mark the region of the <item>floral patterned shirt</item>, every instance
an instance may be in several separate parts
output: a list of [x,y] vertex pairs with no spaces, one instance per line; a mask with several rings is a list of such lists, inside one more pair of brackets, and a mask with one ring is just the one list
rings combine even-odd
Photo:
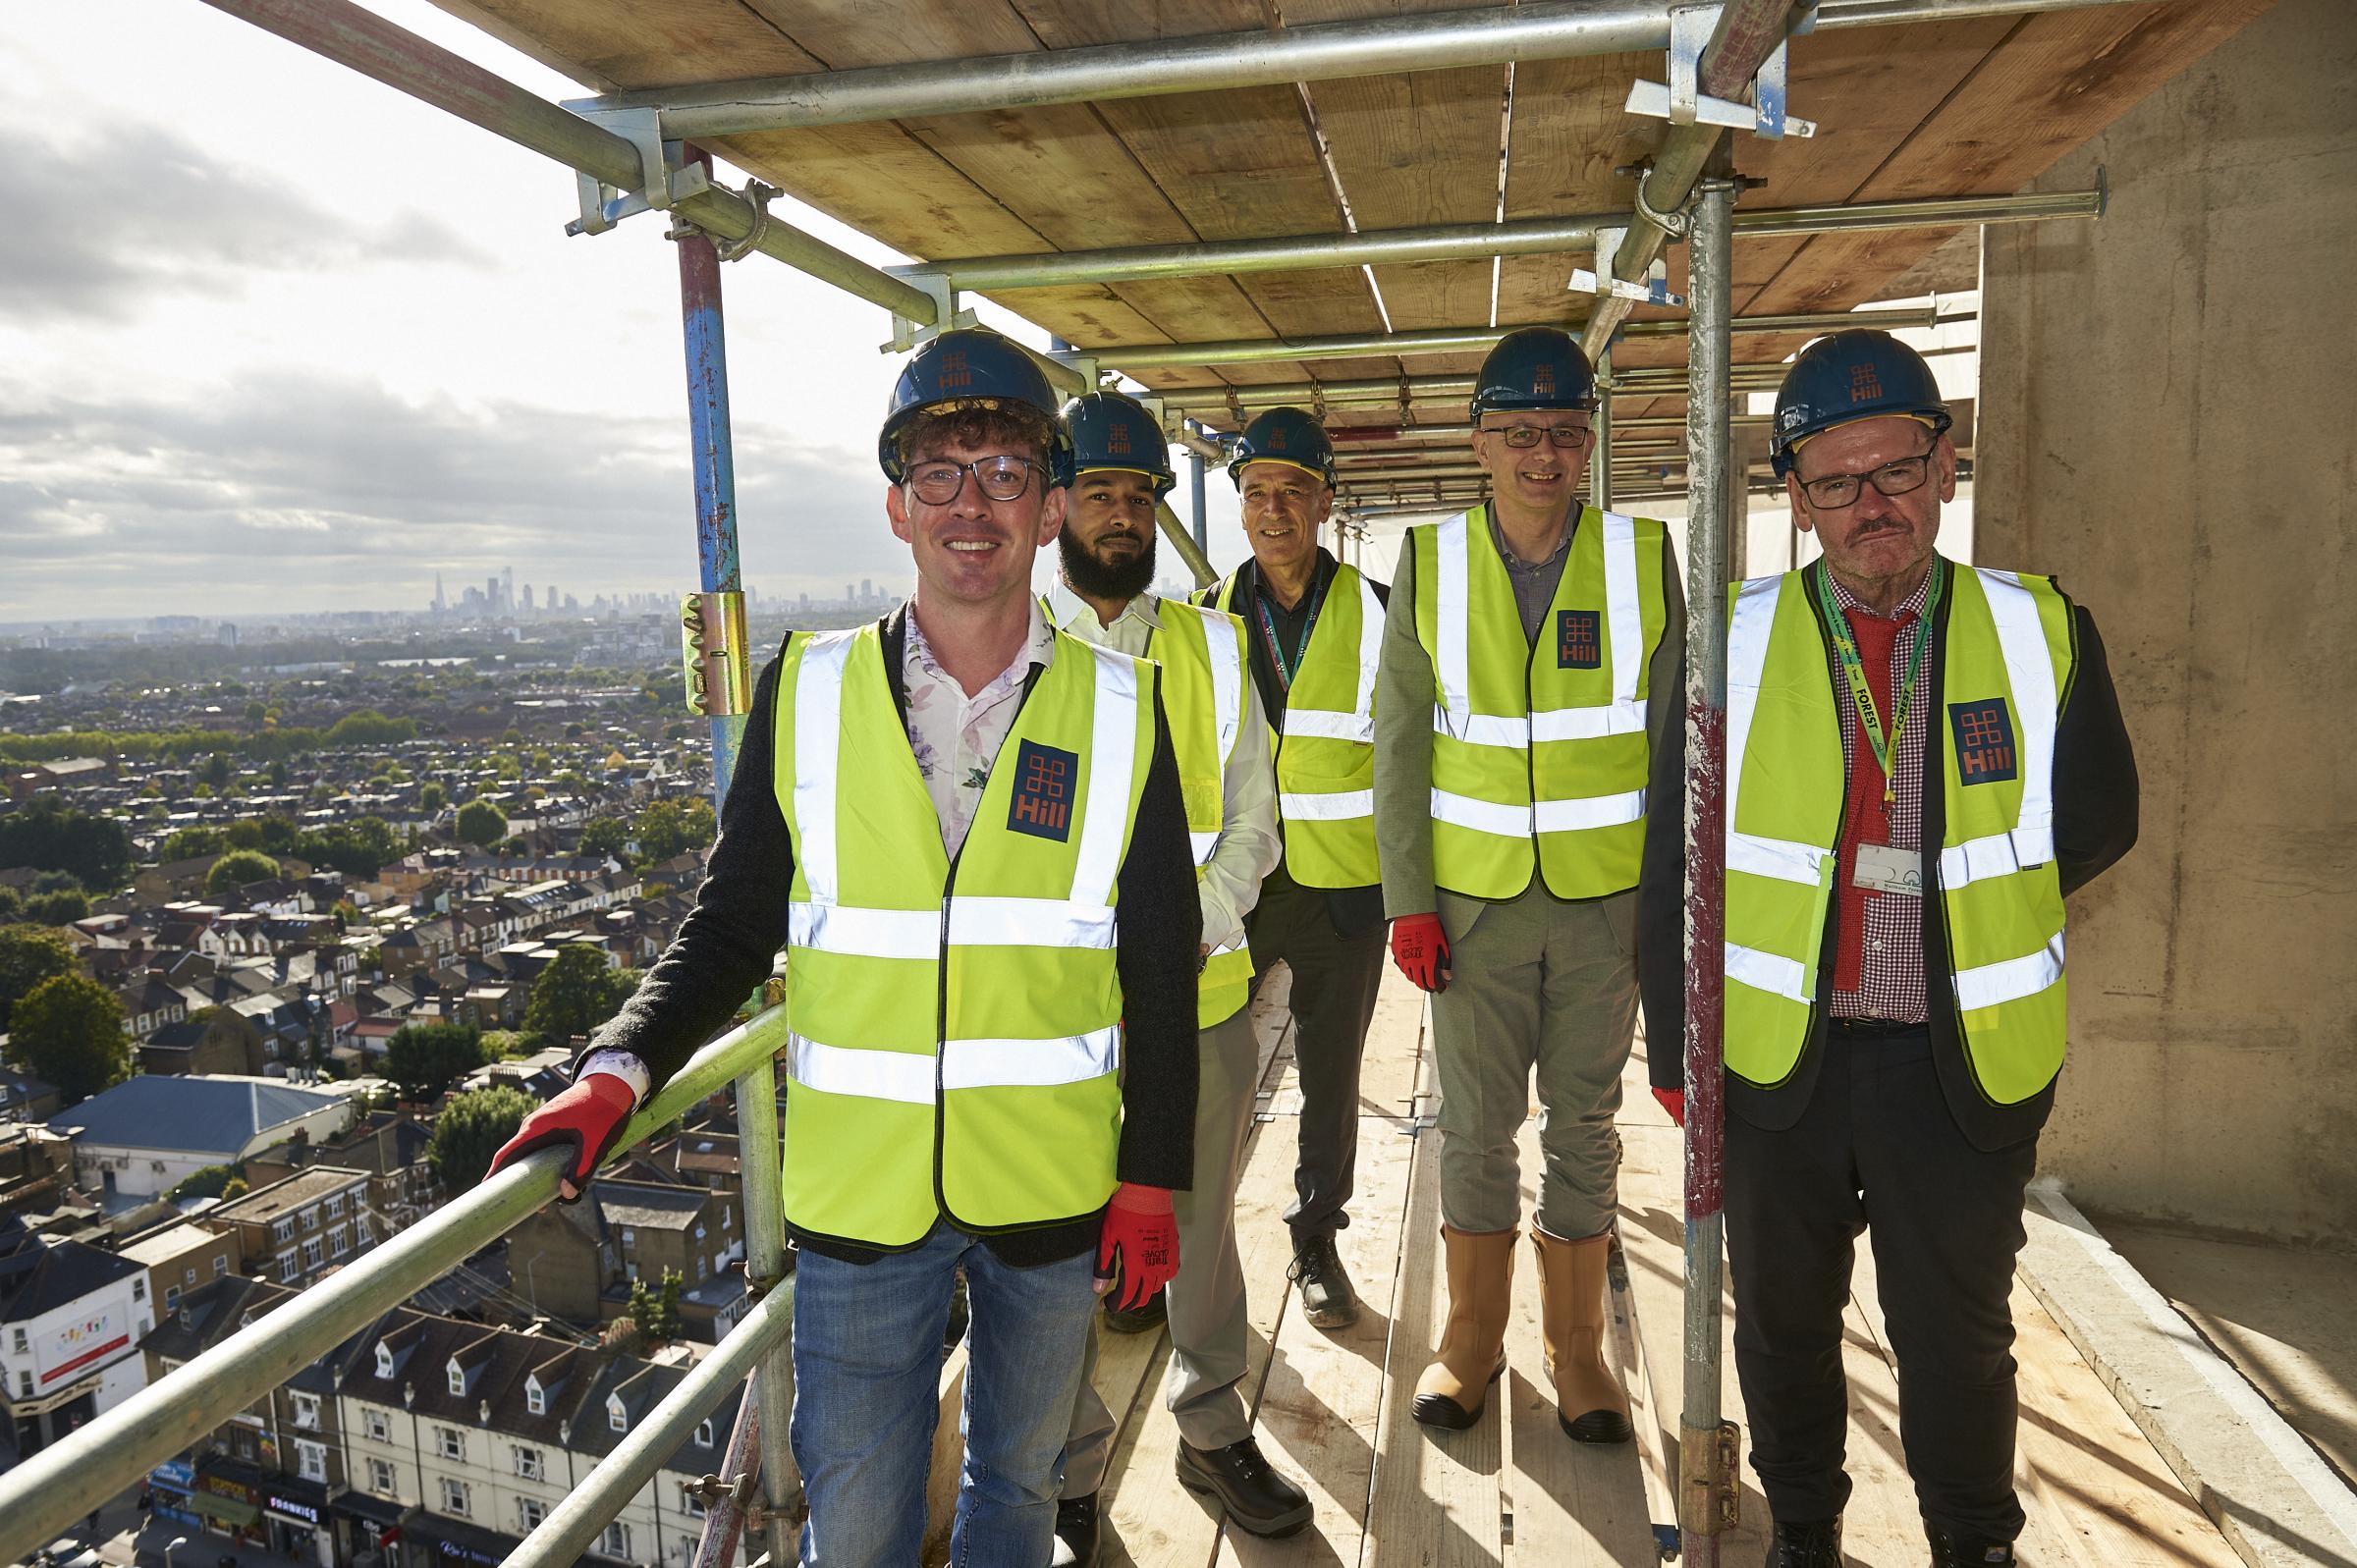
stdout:
[[907,702],[906,727],[911,749],[940,822],[945,847],[953,858],[959,853],[976,811],[991,767],[1015,719],[1032,668],[1048,669],[1054,654],[1054,632],[1034,600],[1026,642],[1011,665],[971,696],[939,664],[926,640],[913,604],[904,622],[904,679]]

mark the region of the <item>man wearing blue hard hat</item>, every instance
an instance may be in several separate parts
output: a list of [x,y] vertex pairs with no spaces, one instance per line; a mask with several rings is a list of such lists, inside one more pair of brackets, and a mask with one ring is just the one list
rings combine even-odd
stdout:
[[[1250,1336],[1244,1275],[1234,1228],[1234,1200],[1256,1090],[1257,1043],[1246,1009],[1252,970],[1244,924],[1280,852],[1266,718],[1247,675],[1244,627],[1230,614],[1154,594],[1158,503],[1175,482],[1164,433],[1144,406],[1116,391],[1091,391],[1067,403],[1063,417],[1072,452],[1070,495],[1058,544],[1062,580],[1049,601],[1055,622],[1072,638],[1158,664],[1192,843],[1201,914],[1196,1018],[1199,1056],[1192,1186],[1174,1200],[1178,1241],[1186,1266],[1154,1301],[1110,1304],[1109,1325],[1131,1331],[1169,1324],[1172,1348],[1164,1394],[1178,1431],[1178,1476],[1184,1486],[1217,1498],[1230,1522],[1252,1535],[1290,1535],[1312,1516],[1306,1494],[1271,1467],[1257,1445],[1243,1389]],[[1094,1333],[1067,1439],[1055,1564],[1093,1565],[1100,1546],[1099,1491],[1118,1424],[1093,1387]]]
[[950,1553],[960,1563],[1038,1568],[1052,1551],[1058,1470],[1100,1279],[1128,1301],[1160,1288],[1179,1263],[1172,1197],[1192,1179],[1198,903],[1180,781],[1156,666],[1055,632],[1029,588],[1033,560],[1064,519],[1069,453],[1046,377],[1020,348],[984,329],[932,338],[903,369],[879,441],[889,524],[914,557],[915,593],[880,622],[843,632],[794,633],[762,674],[698,903],[635,996],[576,1061],[574,1085],[531,1115],[494,1163],[552,1145],[571,1153],[561,1195],[576,1199],[635,1108],[734,1014],[784,947],[790,1019],[782,1178],[785,1228],[797,1242],[792,1442],[808,1500],[804,1563],[901,1568],[920,1552],[943,1337],[960,1271],[970,1295],[963,1462]]
[[1283,859],[1264,884],[1248,929],[1255,986],[1282,961],[1288,968],[1299,1093],[1293,1201],[1286,1213],[1304,1321],[1326,1330],[1355,1324],[1361,1307],[1336,1245],[1354,1187],[1361,1065],[1382,971],[1384,925],[1372,798],[1378,655],[1388,590],[1335,558],[1317,539],[1333,501],[1334,450],[1323,425],[1305,409],[1279,406],[1247,422],[1229,461],[1251,558],[1200,597],[1245,622],[1253,680],[1273,726]]
[[[1737,585],[1729,622],[1725,937],[1726,1218],[1735,1312],[1735,1362],[1752,1427],[1752,1461],[1774,1517],[1770,1568],[1839,1568],[1847,1405],[1840,1351],[1855,1237],[1868,1230],[1898,1378],[1900,1437],[1936,1568],[2010,1563],[2024,1517],[2012,1486],[2017,1404],[2009,1299],[2027,1183],[2065,1050],[2064,898],[2126,852],[2137,834],[2136,769],[2093,619],[2046,577],[1951,563],[1935,546],[1958,475],[1950,414],[1923,356],[1885,333],[1854,329],[1817,340],[1799,354],[1777,397],[1770,451],[1799,527],[1819,539],[1822,561]],[[1648,1039],[1683,1039],[1682,834],[1673,814],[1650,829],[1640,903]],[[1660,1048],[1649,1061],[1656,1096],[1682,1121],[1681,1053]],[[1684,780],[1682,730],[1657,760],[1655,792],[1672,798]]]
[[1685,622],[1677,573],[1664,524],[1581,506],[1581,481],[1593,445],[1594,376],[1576,342],[1554,327],[1508,332],[1483,362],[1471,407],[1474,454],[1489,477],[1490,499],[1448,522],[1409,528],[1397,570],[1382,653],[1375,807],[1395,963],[1431,997],[1440,1093],[1441,1204],[1450,1309],[1435,1360],[1420,1379],[1411,1412],[1427,1427],[1458,1431],[1477,1422],[1500,1370],[1521,1221],[1516,1138],[1537,1086],[1543,1169],[1530,1238],[1542,1306],[1542,1337],[1562,1432],[1581,1443],[1622,1443],[1631,1437],[1626,1396],[1606,1361],[1607,1276],[1620,1146],[1614,1125],[1636,1018],[1635,894],[1649,803],[1676,817],[1678,793],[1648,798],[1649,758],[1683,706],[1674,673]]

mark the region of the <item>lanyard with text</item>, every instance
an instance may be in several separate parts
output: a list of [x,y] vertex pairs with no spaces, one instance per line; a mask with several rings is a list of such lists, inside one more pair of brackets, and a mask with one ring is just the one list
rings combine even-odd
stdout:
[[[1295,673],[1286,655],[1266,599],[1256,586],[1253,601],[1260,626],[1271,654],[1281,690],[1288,692]],[[1322,607],[1327,588],[1332,584],[1330,577],[1327,583],[1318,585],[1312,591],[1310,608],[1295,650],[1296,657],[1303,657]]]
[[1895,785],[1892,771],[1899,739],[1910,716],[1917,680],[1945,585],[1946,562],[1935,556],[1925,606],[1914,626],[1903,681],[1896,691],[1891,726],[1886,734],[1854,634],[1837,602],[1829,572],[1820,568],[1818,588],[1827,623],[1870,744],[1886,778],[1885,806],[1895,801]]

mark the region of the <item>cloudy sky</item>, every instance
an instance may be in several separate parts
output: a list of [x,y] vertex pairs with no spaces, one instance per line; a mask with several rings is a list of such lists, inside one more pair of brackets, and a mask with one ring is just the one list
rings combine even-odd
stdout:
[[[576,594],[692,587],[695,574],[675,253],[650,215],[595,240],[564,236],[575,201],[570,172],[192,0],[77,0],[69,6],[14,5],[1,31],[0,223],[0,623],[176,613],[256,618],[274,611],[422,607],[440,570],[452,592],[500,568]],[[908,559],[884,526],[873,438],[894,370],[883,312],[756,256],[725,275],[745,580],[766,594],[833,593],[850,577],[904,585]],[[370,8],[552,99],[583,90],[418,0],[368,0]],[[904,259],[790,201],[780,214],[879,264]],[[1232,492],[1212,484],[1214,559],[1241,556]]]

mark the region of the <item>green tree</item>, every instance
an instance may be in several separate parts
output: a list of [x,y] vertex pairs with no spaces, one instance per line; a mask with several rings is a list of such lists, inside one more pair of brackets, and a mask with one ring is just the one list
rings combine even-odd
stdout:
[[419,1103],[437,1099],[454,1081],[483,1064],[479,1032],[473,1027],[460,1024],[420,1023],[404,1026],[389,1039],[382,1073],[399,1087],[404,1099]]
[[23,898],[13,887],[0,886],[0,925],[15,923],[23,919]]
[[247,1182],[241,1174],[231,1177],[224,1186],[220,1194],[221,1199],[225,1202],[244,1196],[250,1190]]
[[502,1086],[457,1095],[438,1112],[425,1154],[447,1192],[456,1195],[481,1183],[495,1155],[538,1105],[532,1097],[514,1087]]
[[656,801],[641,810],[634,822],[632,836],[639,844],[642,862],[655,864],[688,850],[707,847],[716,836],[716,818],[710,802],[698,796],[693,798]]
[[430,782],[420,786],[418,793],[418,806],[421,811],[429,813],[439,812],[447,803],[447,792],[444,785],[437,782]]
[[249,725],[259,725],[265,720],[267,709],[259,699],[248,701],[244,711],[246,720]]
[[657,1288],[649,1290],[643,1278],[631,1280],[628,1316],[637,1325],[641,1338],[650,1346],[658,1346],[677,1338],[681,1328],[678,1305],[684,1282],[679,1271],[667,1269]]
[[220,853],[226,846],[220,831],[210,827],[193,826],[174,831],[164,839],[158,850],[159,861],[167,863]]
[[487,801],[474,800],[460,808],[456,822],[457,837],[464,841],[487,848],[503,839],[507,834],[507,819],[497,806]]
[[325,742],[331,746],[383,746],[407,741],[415,737],[416,726],[414,720],[390,718],[373,709],[360,709],[340,719],[326,733]]
[[55,870],[39,872],[30,884],[29,892],[35,894],[69,892],[81,892],[85,891],[80,881],[70,873]]
[[240,848],[224,853],[207,872],[204,889],[207,897],[215,896],[258,881],[274,879],[281,875],[280,865],[268,855],[257,850]]
[[217,790],[227,784],[233,773],[233,763],[227,751],[214,751],[208,759],[202,775],[204,781]]
[[121,822],[68,805],[58,794],[44,792],[35,795],[16,812],[0,818],[0,866],[20,866],[70,873],[82,888],[101,891],[115,889],[129,880],[133,861],[129,831]]
[[229,1165],[209,1165],[192,1172],[172,1189],[167,1197],[174,1202],[197,1198],[221,1198],[228,1184],[237,1177],[237,1171]]
[[260,850],[264,843],[264,830],[260,821],[248,819],[231,824],[225,831],[223,841],[229,849]]
[[75,950],[64,937],[53,930],[30,924],[0,926],[0,1034],[10,1030],[14,1007],[34,988],[48,979],[77,973]]
[[130,1038],[124,1033],[121,1007],[108,989],[78,973],[44,979],[18,1002],[11,1017],[11,1051],[15,1059],[33,1075],[57,1087],[69,1103],[77,1103],[130,1076]]
[[276,788],[284,788],[289,781],[289,770],[284,758],[271,761],[267,771],[270,784]]
[[63,926],[84,918],[89,912],[89,899],[79,888],[34,893],[24,902],[24,914],[27,920],[45,926]]
[[636,971],[612,969],[601,950],[584,944],[567,944],[534,980],[523,1022],[524,1030],[548,1045],[562,1044],[576,1036],[586,1036],[613,1016],[636,990],[639,977]]
[[630,838],[629,826],[621,818],[593,817],[583,828],[578,843],[578,851],[581,855],[616,859],[627,866],[632,862],[625,847]]

